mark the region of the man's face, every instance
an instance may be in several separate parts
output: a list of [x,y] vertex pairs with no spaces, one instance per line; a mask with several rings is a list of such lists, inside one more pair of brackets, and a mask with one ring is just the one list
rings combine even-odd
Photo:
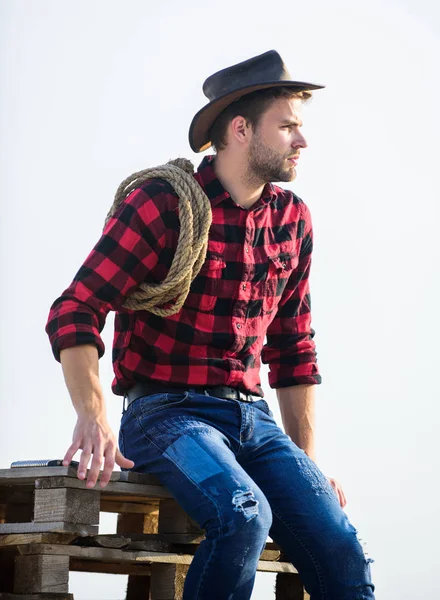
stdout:
[[284,182],[293,181],[296,176],[295,167],[299,158],[300,150],[308,145],[300,130],[302,123],[302,101],[298,98],[275,100],[262,116],[256,128],[253,132],[248,151],[249,168],[252,174],[262,182]]

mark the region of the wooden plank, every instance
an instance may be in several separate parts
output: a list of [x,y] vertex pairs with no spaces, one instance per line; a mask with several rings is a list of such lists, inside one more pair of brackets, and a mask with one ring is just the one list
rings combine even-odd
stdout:
[[189,566],[182,564],[172,564],[168,565],[160,564],[156,564],[151,566],[151,600],[182,600],[183,596],[183,591],[186,574]]
[[[164,541],[160,535],[150,535],[147,539],[131,540],[127,546],[127,550],[167,552],[174,553],[194,554],[198,548],[198,544],[191,543],[187,544],[177,544]],[[260,560],[265,560],[274,561],[279,559],[280,555],[280,550],[268,550],[264,549],[260,557]]]
[[69,544],[78,537],[76,534],[38,533],[33,534],[13,534],[0,536],[0,547],[21,545],[22,544],[39,543],[58,544]]
[[[77,468],[70,466],[68,467],[60,466],[58,467],[20,467],[9,469],[0,469],[0,486],[14,484],[24,485],[33,483],[36,478],[43,478],[57,476],[77,478]],[[161,485],[160,480],[154,475],[139,473],[131,471],[114,471],[111,476],[111,481],[153,485]]]
[[112,476],[112,480],[117,481],[134,483],[151,485],[162,486],[162,484],[159,479],[155,475],[149,474],[138,473],[133,471],[123,471],[119,472],[113,472]]
[[191,544],[196,545],[205,539],[204,533],[188,533],[184,534],[174,533],[141,534],[133,533],[129,536],[133,542],[139,542],[153,540],[159,540],[167,544],[184,545]]
[[109,499],[103,498],[100,504],[100,510],[103,512],[115,513],[134,514],[145,514],[147,515],[154,512],[158,512],[158,505],[151,504],[146,501],[143,503],[126,502],[114,501],[113,499]]
[[159,499],[142,496],[130,495],[122,495],[113,493],[109,495],[106,495],[106,491],[105,489],[101,491],[101,496],[102,500],[110,502],[119,502],[123,503],[125,502],[132,503],[145,504],[149,506],[154,506],[159,507]]
[[257,570],[262,572],[285,573],[291,573],[296,574],[298,573],[294,566],[290,563],[286,562],[272,561],[259,561]]
[[64,467],[32,467],[5,469],[0,469],[0,486],[33,484],[37,478],[42,478],[55,476],[76,477],[77,473],[77,469],[73,467]]
[[[165,487],[160,486],[145,484],[118,482],[111,482],[101,491],[98,484],[94,489],[99,490],[102,498],[116,494],[129,501],[131,496],[142,497],[146,500],[149,498],[172,498],[172,496]],[[37,489],[65,488],[86,489],[86,482],[75,478],[61,477],[38,479],[34,483]]]
[[191,546],[189,545],[181,547],[177,551],[173,546],[162,541],[157,539],[151,539],[143,541],[132,542],[128,545],[127,550],[136,551],[158,552],[179,553],[179,552],[193,554],[197,548],[197,546]]
[[159,533],[202,533],[202,530],[198,524],[193,521],[174,499],[165,499],[160,501],[159,518],[159,522],[158,527]]
[[13,592],[15,556],[15,553],[10,551],[8,552],[2,551],[4,552],[0,552],[0,590],[7,592]]
[[109,563],[99,562],[95,562],[88,560],[83,560],[76,558],[71,558],[70,565],[70,571],[97,573],[119,574],[128,575],[135,575],[141,577],[149,577],[151,573],[150,565]]
[[157,533],[159,516],[158,509],[148,514],[119,514],[117,524],[117,534],[127,534],[130,536],[133,534],[153,534]]
[[100,498],[100,494],[99,490],[85,490],[60,488],[58,489],[35,489],[35,499],[34,522],[52,522],[61,521],[91,525],[99,525]]
[[[182,554],[163,552],[135,551],[101,548],[74,546],[72,545],[66,546],[43,544],[30,544],[26,545],[18,546],[19,552],[24,555],[45,554],[45,555],[64,554],[86,560],[94,560],[106,562],[137,563],[189,564],[191,563],[193,556],[188,554]],[[293,567],[291,563],[275,561],[261,561],[260,559],[257,570],[267,572],[297,573],[297,570]]]
[[150,600],[150,587],[151,579],[150,577],[146,578],[138,576],[134,575],[129,575],[127,588],[126,599],[124,600]]
[[27,594],[23,595],[14,594],[10,593],[0,593],[0,600],[74,600],[73,594],[65,593],[63,594],[57,593]]
[[[131,533],[129,536],[132,542],[139,542],[153,540],[159,540],[162,542],[172,545],[189,545],[187,544],[198,545],[205,539],[205,534],[203,533],[168,533],[146,534]],[[281,554],[279,546],[274,542],[267,542],[265,546],[265,551],[272,551]]]
[[77,539],[76,545],[83,547],[93,547],[114,548],[119,549],[127,547],[131,542],[131,538],[115,534],[101,534],[103,535],[89,536]]
[[69,556],[65,555],[44,555],[24,556],[20,555],[15,558],[14,594],[32,594],[45,592],[58,593],[68,593],[69,569]]
[[278,573],[276,577],[275,598],[277,600],[304,600],[304,590],[303,585],[298,575],[294,575],[285,573]]
[[45,532],[62,533],[71,533],[80,536],[98,534],[99,530],[98,526],[63,522],[54,522],[38,523],[31,522],[27,523],[8,523],[0,524],[0,535],[13,534],[41,533]]

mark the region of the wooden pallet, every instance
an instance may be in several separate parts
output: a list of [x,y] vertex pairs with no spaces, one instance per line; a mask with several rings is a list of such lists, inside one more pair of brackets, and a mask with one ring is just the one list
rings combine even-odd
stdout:
[[[87,489],[85,481],[78,480],[73,467],[31,467],[0,470],[0,600],[73,600],[73,595],[69,593],[69,572],[76,571],[122,574],[129,575],[126,600],[181,600],[185,576],[199,543],[204,539],[204,534],[180,507],[158,480],[152,476],[129,472],[114,472],[106,489]],[[258,571],[277,573],[276,600],[303,600],[307,598],[296,570],[291,563],[283,561],[278,547],[273,543],[268,543],[260,558]],[[110,535],[99,535],[99,517],[101,512],[118,513],[117,531]]]

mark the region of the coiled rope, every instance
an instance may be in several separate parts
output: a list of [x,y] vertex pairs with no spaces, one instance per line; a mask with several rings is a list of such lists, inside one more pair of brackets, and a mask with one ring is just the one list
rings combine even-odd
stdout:
[[[194,166],[188,159],[178,158],[160,166],[151,168],[134,173],[124,180],[118,187],[113,204],[108,213],[105,221],[106,225],[121,203],[127,196],[146,181],[155,178],[165,179],[172,185],[179,198],[178,204],[179,210],[180,229],[176,251],[166,278],[161,283],[141,283],[122,305],[129,310],[145,310],[162,317],[178,313],[187,298],[191,283],[199,272],[206,258],[209,231],[212,220],[211,204],[205,193],[193,176]],[[174,299],[173,305],[164,309],[162,305]]]

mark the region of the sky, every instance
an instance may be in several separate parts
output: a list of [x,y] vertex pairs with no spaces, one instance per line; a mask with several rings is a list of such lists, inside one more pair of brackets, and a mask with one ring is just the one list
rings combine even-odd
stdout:
[[[0,275],[0,469],[17,460],[64,457],[76,420],[59,364],[54,360],[44,329],[50,305],[67,286],[98,238],[118,184],[131,173],[183,155],[198,165],[202,157],[191,152],[186,138],[191,117],[207,102],[200,89],[205,78],[219,69],[274,48],[281,54],[294,79],[326,84],[304,109],[304,132],[310,146],[303,152],[296,181],[287,185],[305,201],[312,213],[315,241],[311,281],[313,324],[323,382],[317,391],[317,462],[324,473],[341,481],[348,499],[346,512],[368,546],[377,600],[411,600],[416,597],[432,598],[437,587],[439,468],[438,435],[440,420],[438,384],[439,307],[439,239],[438,142],[440,135],[438,61],[440,53],[440,5],[430,0],[301,2],[295,0],[202,2],[86,0],[0,0]],[[78,600],[115,600],[124,598],[124,576],[71,574],[70,589]],[[103,335],[107,350],[99,365],[112,429],[118,431],[122,400],[110,393],[113,316],[109,315]],[[258,575],[252,600],[270,600],[273,583],[272,575]],[[269,388],[265,366],[261,376],[266,397],[280,424],[275,392]],[[102,531],[111,531],[115,519],[105,516]]]

